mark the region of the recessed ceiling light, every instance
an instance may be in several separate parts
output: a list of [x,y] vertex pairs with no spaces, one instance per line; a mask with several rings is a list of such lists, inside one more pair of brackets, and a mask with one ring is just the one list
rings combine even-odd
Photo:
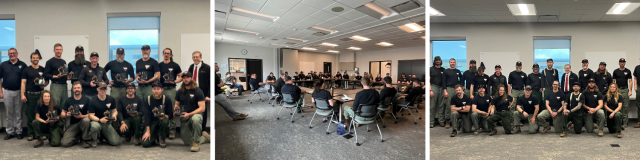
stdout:
[[426,29],[416,23],[408,23],[410,24],[401,25],[403,26],[399,26],[397,27],[405,31],[410,33],[413,32],[422,31]]
[[359,41],[367,41],[371,40],[371,39],[364,37],[356,35],[349,38],[351,38],[351,39]]
[[429,12],[430,16],[444,16],[446,15],[442,13],[432,7],[430,7]]
[[339,51],[329,50],[327,52],[335,53],[339,53]]
[[333,47],[338,46],[337,44],[328,43],[324,42],[326,43],[319,44],[321,45]]
[[332,30],[316,26],[311,26],[311,27],[307,29],[321,32],[326,32],[326,34],[329,34],[334,33],[339,31],[333,30]]
[[350,47],[346,49],[357,50],[361,50],[361,48],[355,47]]
[[249,33],[257,35],[260,33],[249,31],[244,30],[229,28],[224,28],[227,30],[239,32]]
[[335,7],[331,9],[333,12],[341,12],[345,9],[342,7]]
[[536,12],[534,4],[507,4],[513,15],[517,16],[521,16],[536,15]]
[[304,47],[300,49],[309,50],[318,50],[316,48]]
[[273,16],[265,14],[252,11],[236,7],[232,7],[231,9],[231,13],[252,18],[264,20],[275,22],[275,21],[280,18],[277,16]]
[[398,14],[386,6],[385,6],[376,1],[373,1],[356,8],[355,9],[365,14],[375,18],[378,19],[383,19],[393,16]]
[[284,39],[295,40],[305,42],[306,40],[295,38],[287,37]]
[[379,42],[381,43],[376,43],[376,45],[383,46],[392,46],[393,44],[386,42]]
[[615,3],[608,11],[606,14],[610,14],[621,15],[629,14],[635,10],[640,6],[640,3]]

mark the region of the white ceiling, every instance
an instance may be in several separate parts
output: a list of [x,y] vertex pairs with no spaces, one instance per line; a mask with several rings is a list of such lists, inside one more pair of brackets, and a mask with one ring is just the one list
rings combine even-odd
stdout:
[[[538,20],[538,16],[543,15],[557,15],[559,20],[551,22],[594,22],[617,21],[640,21],[640,11],[635,11],[628,15],[605,15],[608,10],[616,3],[627,2],[638,3],[640,0],[431,0],[429,5],[447,16],[434,16],[430,17],[431,23],[482,22],[543,22]],[[517,4],[515,3],[535,4],[537,16],[513,16],[506,4]]]
[[[347,48],[352,46],[362,48],[361,52],[387,49],[392,47],[382,47],[374,44],[384,41],[394,44],[393,48],[417,46],[424,46],[425,40],[421,38],[425,32],[415,33],[408,33],[396,27],[409,23],[425,21],[425,0],[418,0],[423,7],[404,12],[394,16],[380,20],[364,14],[354,9],[373,0],[243,0],[216,0],[216,3],[224,4],[270,15],[280,17],[275,23],[228,13],[226,18],[216,17],[215,24],[216,42],[275,48],[281,48],[285,46],[275,46],[269,44],[285,44],[289,42],[297,43],[286,47],[299,49],[303,47],[313,47],[319,50],[309,52],[319,52],[324,53],[328,50],[336,50],[342,53],[352,53]],[[317,32],[306,29],[314,25],[325,28],[339,31],[332,34],[321,36],[310,35]],[[410,0],[381,0],[377,2],[389,7],[409,1]],[[347,38],[354,35],[360,35],[371,39],[370,41],[362,42],[353,40],[349,41],[341,41],[340,39]],[[255,34],[225,31],[224,28],[240,29],[260,33],[256,36]],[[338,44],[337,48],[318,45],[324,42]],[[345,11],[339,12],[330,11],[335,7],[343,7]],[[306,42],[284,39],[285,37],[289,37],[307,40]]]

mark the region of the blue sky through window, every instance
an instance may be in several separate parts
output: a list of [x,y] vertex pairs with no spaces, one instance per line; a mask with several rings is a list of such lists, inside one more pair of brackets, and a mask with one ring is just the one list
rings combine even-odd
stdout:
[[1,57],[0,61],[5,61],[9,59],[8,56],[8,49],[11,48],[15,48],[16,46],[15,24],[15,20],[0,20],[0,47]]
[[570,49],[536,49],[534,50],[535,54],[535,63],[539,64],[541,70],[547,68],[547,65],[546,60],[550,58],[552,58],[554,62],[553,68],[557,69],[558,71],[558,77],[560,78],[561,75],[565,73],[564,69],[564,65],[570,63]]
[[[443,61],[443,68],[449,68],[449,63],[448,63],[450,58],[455,58],[457,62],[456,67],[458,69],[462,72],[466,71],[468,67],[466,57],[467,57],[466,50],[466,41],[432,41],[432,54],[431,61],[436,56],[440,56]],[[427,65],[432,66],[432,63]]]
[[116,60],[116,49],[122,47],[125,51],[125,60],[132,64],[135,70],[136,63],[134,63],[142,57],[141,48],[145,44],[150,46],[151,50],[150,56],[160,62],[158,51],[159,33],[157,29],[152,29],[148,30],[109,30],[110,42],[110,60]]

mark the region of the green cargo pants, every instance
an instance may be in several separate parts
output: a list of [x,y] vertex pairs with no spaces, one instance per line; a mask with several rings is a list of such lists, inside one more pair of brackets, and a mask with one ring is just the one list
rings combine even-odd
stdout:
[[[461,127],[463,132],[466,133],[472,132],[471,127],[472,126],[471,121],[470,113],[466,112],[458,112],[456,111],[451,113],[451,124],[453,129],[455,130],[459,127]],[[462,126],[458,126],[458,119],[459,117],[462,121]]]
[[102,137],[104,137],[110,145],[114,146],[118,146],[120,143],[120,137],[116,131],[111,124],[112,123],[111,121],[104,124],[94,121],[91,122],[90,134],[92,138],[92,140],[97,140],[98,138],[98,134],[102,134]]
[[[175,105],[176,87],[172,88],[164,89],[162,94],[163,94],[168,97],[171,101],[171,107],[173,108]],[[175,121],[180,118],[175,118],[168,120],[169,133],[170,132],[175,133],[176,129],[176,123]]]
[[[512,89],[511,92],[511,97],[513,97],[513,102],[517,102],[518,98],[524,96],[524,91],[522,90],[518,90]],[[516,108],[517,108],[516,105],[518,103],[512,103],[512,106],[510,108],[511,111],[517,111]]]
[[609,131],[609,133],[616,133],[621,131],[621,126],[623,122],[623,118],[621,113],[615,113],[614,117],[613,118],[609,118],[609,115],[612,113],[607,111],[605,115],[608,123],[607,127]]
[[546,104],[546,100],[549,95],[550,95],[553,90],[554,89],[550,86],[549,86],[547,87],[546,87],[544,92],[543,99],[541,99],[541,103],[539,104],[545,104],[545,105],[541,105],[543,106],[546,106]]
[[[628,92],[629,94],[629,88],[625,88],[627,89],[619,89],[620,93],[623,97],[624,99],[623,103],[622,108],[619,113],[621,113],[622,118],[622,122],[621,125],[625,125],[627,124],[629,119],[628,120],[628,115],[629,99]],[[612,123],[607,123],[610,124]]]
[[200,142],[200,144],[205,143],[205,139],[202,135],[202,115],[200,114],[196,114],[187,118],[182,118],[180,119],[181,123],[181,137],[183,141],[185,146],[191,146],[195,140]]
[[466,95],[470,97],[470,91],[467,89],[464,90],[464,95]]
[[439,122],[444,123],[445,119],[444,118],[444,108],[442,107],[443,101],[443,89],[441,86],[435,85],[431,85],[431,91],[434,93],[434,97],[430,97],[430,123],[435,123],[435,119],[437,115]]
[[50,134],[49,139],[50,145],[54,147],[58,147],[61,146],[61,133],[60,131],[61,129],[58,122],[45,124],[37,120],[33,120],[31,124],[32,125],[34,130],[35,130],[35,134],[36,138],[39,137],[46,136],[45,132],[47,132]]
[[552,118],[551,114],[552,113],[545,109],[539,113],[537,117],[538,123],[538,124],[544,128],[548,127],[550,125],[548,121],[549,120],[551,119],[553,123],[555,133],[561,133],[562,131],[562,127],[567,125],[566,124],[565,122],[563,125],[564,118],[564,114],[563,116],[562,112],[557,112],[557,116],[554,118]]
[[513,113],[514,120],[513,122],[515,126],[519,126],[522,128],[523,125],[521,121],[524,120],[526,120],[528,125],[528,133],[531,134],[535,134],[537,131],[539,127],[537,123],[535,123],[536,122],[538,121],[536,117],[536,120],[535,118],[534,124],[531,124],[530,119],[535,117],[534,116],[534,115],[528,113],[528,117],[525,117],[524,114],[516,110],[516,111],[511,112]]
[[[606,117],[603,109],[598,109],[595,114],[590,114],[586,111],[583,112],[585,112],[584,115],[585,125],[584,125],[587,131],[587,133],[593,133],[594,129],[594,123],[598,123],[598,128],[596,129],[604,129],[604,125]],[[596,121],[593,120],[596,119]]]
[[[165,139],[167,138],[168,130],[169,120],[165,118],[166,119],[164,119],[151,123],[149,132],[150,134],[150,138],[146,140],[142,141],[143,148],[144,147],[150,147],[155,145],[155,140],[159,138],[164,140]],[[146,131],[146,126],[145,128],[145,133]]]
[[111,87],[111,89],[110,96],[111,96],[116,99],[116,105],[119,98],[120,97],[124,95],[126,95],[126,87]]
[[487,123],[487,118],[489,117],[484,117],[484,115],[482,114],[476,113],[478,112],[473,112],[472,114],[471,112],[471,117],[473,124],[473,128],[474,126],[475,130],[484,131],[489,131],[489,129]]
[[[452,97],[456,96],[456,92],[454,88],[452,87],[447,87],[448,98],[443,98],[444,119],[443,119],[442,123],[445,119],[447,121],[451,120],[452,116],[451,107],[450,101]],[[444,97],[444,94],[443,95]]]
[[[24,105],[23,112],[25,113],[27,120],[27,122],[31,122],[35,120],[36,108],[37,103],[39,100],[41,96],[41,94],[33,94],[25,93],[27,100],[26,104],[25,102]],[[33,123],[29,123],[27,126],[27,133],[28,137],[35,137],[36,136],[34,128]]]
[[138,136],[136,137],[141,138],[143,129],[142,126],[142,119],[141,117],[136,115],[137,116],[127,118],[123,120],[123,121],[127,127],[124,132],[120,130],[120,127],[123,125],[118,122],[114,122],[113,125],[114,128],[119,134],[120,135],[127,137]]
[[350,106],[345,106],[343,111],[343,115],[347,118],[352,118],[352,117],[357,120],[362,121],[368,121],[373,120],[377,117],[370,118],[366,118],[358,116],[356,116],[354,111],[353,110]]
[[562,122],[563,126],[567,127],[568,130],[569,126],[567,126],[567,124],[570,120],[574,125],[574,130],[576,134],[580,134],[582,132],[583,122],[582,124],[584,116],[583,115],[583,111],[581,110],[577,110],[579,111],[572,112],[565,116],[563,112],[564,117],[564,121]]
[[541,91],[533,89],[531,94],[535,96],[539,101],[540,106],[546,106],[546,101],[541,98],[543,98],[542,93]]
[[67,84],[62,84],[52,83],[50,86],[51,99],[55,102],[58,102],[58,106],[63,106],[69,96],[68,95],[67,88]]
[[153,94],[152,92],[152,88],[150,84],[146,86],[141,86],[137,88],[136,93],[136,95],[140,97],[144,100],[146,100],[147,97]]
[[511,122],[510,114],[509,110],[504,110],[506,111],[495,111],[494,114],[488,117],[487,120],[488,125],[489,129],[493,129],[495,127],[495,123],[499,121],[501,121],[504,129],[507,134],[510,134],[512,129]]

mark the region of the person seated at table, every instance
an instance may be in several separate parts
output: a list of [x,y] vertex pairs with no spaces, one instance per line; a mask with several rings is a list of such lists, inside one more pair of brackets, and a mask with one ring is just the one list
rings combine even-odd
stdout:
[[337,85],[333,88],[337,87],[340,87],[340,85],[342,81],[342,74],[340,72],[339,70],[335,76],[335,85]]
[[[285,84],[282,88],[281,91],[284,95],[284,93],[289,93],[293,99],[293,102],[298,102],[299,105],[303,105],[304,93],[307,90],[301,89],[297,86],[293,85],[293,79],[290,77],[285,77]],[[297,108],[297,112],[300,113],[302,113],[301,112],[300,108]]]
[[[268,97],[272,97],[272,93],[268,91],[270,85],[266,83],[259,82],[256,78],[257,78],[256,73],[252,73],[251,76],[251,78],[249,84],[254,87],[255,90],[259,92],[266,92],[268,95]],[[264,87],[260,87],[263,85],[264,85]]]
[[[361,77],[359,73],[356,73],[355,79],[358,80],[362,80],[362,75]],[[361,83],[359,82],[355,83],[357,82],[354,82],[353,85],[357,85],[361,86]]]
[[[357,116],[356,115],[355,113],[360,113],[360,104],[370,104],[372,105],[379,104],[380,100],[379,98],[380,96],[378,92],[374,89],[370,88],[371,81],[367,78],[362,79],[363,90],[359,91],[354,98],[353,107],[347,106],[344,107],[344,114],[346,122],[345,125],[348,126],[350,125],[350,119],[353,117],[360,121],[369,121],[375,119],[375,117],[369,118],[365,118]],[[355,127],[359,127],[358,123]]]
[[404,83],[405,84],[409,82],[409,80],[404,72],[403,74],[402,72],[401,77],[402,78],[398,79],[398,83],[401,84],[399,83]]
[[307,76],[306,75],[305,80],[307,80],[307,83],[306,81],[304,86],[307,87],[311,87],[313,83],[312,79],[313,80],[315,79],[313,75],[312,76],[312,72],[309,72]]
[[284,80],[286,76],[286,74],[282,73],[281,73],[279,78],[277,80],[275,84],[275,88],[276,92],[280,95],[277,99],[277,100],[279,103],[282,99],[282,94],[281,89],[284,85],[285,84]]
[[324,79],[325,87],[333,87],[333,83],[331,79],[331,75],[327,72],[326,71],[322,77],[323,81]]
[[315,72],[312,74],[314,81],[316,79],[320,79],[321,76],[318,75],[317,72]]
[[[340,112],[339,111],[339,105],[334,105],[334,102],[333,97],[329,91],[323,89],[326,87],[326,84],[324,80],[320,79],[316,80],[314,80],[313,90],[314,89],[312,96],[312,103],[316,103],[315,99],[322,99],[327,100],[328,103],[330,108],[333,108],[334,113]],[[323,121],[325,121],[327,118],[328,117],[324,117]]]
[[[388,106],[383,106],[384,100],[388,97],[392,97],[392,103],[393,101],[393,97],[395,97],[397,93],[397,90],[392,86],[392,82],[391,77],[385,77],[383,83],[384,88],[380,91],[380,104],[378,108],[381,109],[381,108],[385,108]],[[379,111],[379,114],[384,117],[385,115],[385,113],[381,111]],[[391,111],[396,111],[397,109],[395,108]],[[396,113],[398,112],[394,112],[394,114]],[[379,73],[378,75],[380,75]]]
[[346,80],[350,80],[348,73],[346,71],[344,72],[342,77],[344,78],[342,79],[346,81],[346,83],[351,84],[349,83],[351,82]]
[[[394,104],[394,108],[401,108],[399,107],[395,107],[396,104],[399,105],[405,105],[411,101],[414,97],[425,93],[425,92],[419,81],[413,81],[413,86],[409,93],[407,94],[401,93],[403,94],[397,94],[395,100],[397,101]],[[393,112],[396,113],[398,112]]]
[[[272,92],[272,90],[274,90],[275,83],[277,79],[276,78],[273,73],[274,72],[270,72],[269,76],[267,76],[266,83],[269,84],[270,84],[270,88],[267,88],[270,90],[267,92]],[[270,100],[276,99],[275,98],[275,97],[271,97]]]
[[[375,82],[382,83],[382,78],[380,72],[375,79]],[[384,86],[384,84],[375,84],[377,85],[372,85],[375,86]]]
[[244,91],[244,86],[238,83],[236,83],[236,77],[231,75],[231,73],[229,72],[226,73],[225,84],[231,88],[238,88],[238,95],[241,96],[243,91]]

